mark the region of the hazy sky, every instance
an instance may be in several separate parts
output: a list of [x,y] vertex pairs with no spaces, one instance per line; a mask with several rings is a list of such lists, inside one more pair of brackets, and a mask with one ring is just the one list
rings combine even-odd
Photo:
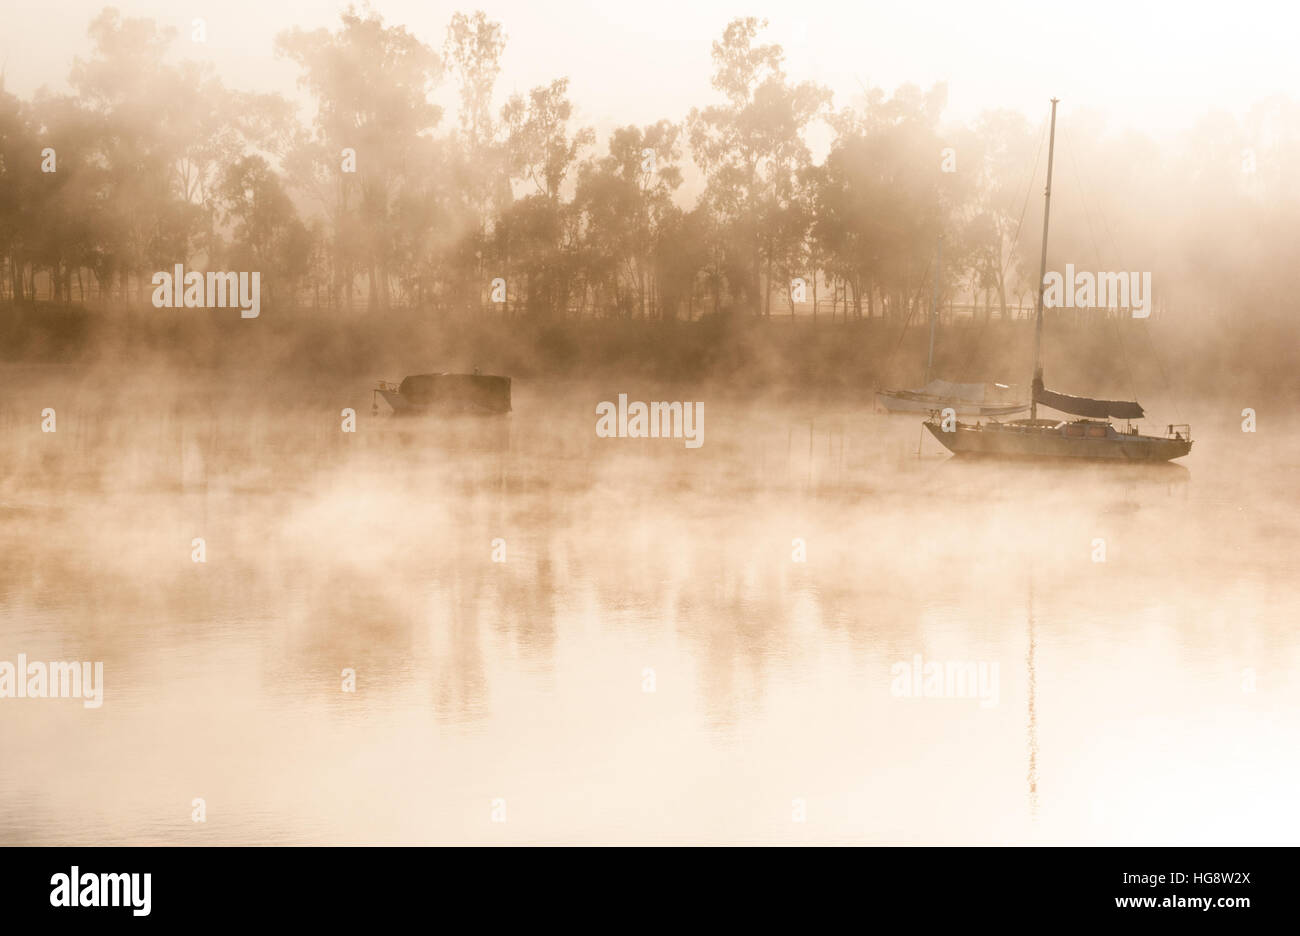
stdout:
[[[1039,119],[1053,93],[1069,106],[1107,113],[1115,125],[1137,125],[1154,132],[1188,126],[1209,109],[1223,108],[1239,113],[1252,102],[1275,93],[1300,94],[1300,69],[1294,47],[1300,21],[1297,5],[1278,2],[1200,3],[1096,2],[1055,9],[1040,2],[845,2],[841,0],[601,0],[491,0],[456,2],[379,0],[371,5],[390,22],[401,23],[439,49],[452,11],[481,8],[505,26],[508,37],[499,97],[568,74],[581,121],[599,126],[682,117],[690,106],[709,101],[710,44],[733,16],[755,15],[771,21],[765,37],[786,47],[791,77],[826,83],[842,106],[865,84],[891,89],[904,82],[950,84],[949,120],[966,121],[986,108],[1013,107]],[[294,93],[295,68],[272,57],[272,38],[285,27],[334,25],[346,3],[311,0],[225,0],[219,3],[170,0],[124,0],[117,5],[124,15],[149,17],[178,28],[177,54],[211,61],[229,87]],[[62,88],[72,56],[87,51],[86,24],[106,4],[100,0],[5,0],[0,48],[10,90],[25,96],[43,83]],[[206,45],[190,43],[190,20],[204,17],[209,34]]]

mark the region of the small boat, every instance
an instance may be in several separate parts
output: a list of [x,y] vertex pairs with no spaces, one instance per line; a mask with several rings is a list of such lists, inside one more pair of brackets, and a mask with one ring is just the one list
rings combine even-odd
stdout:
[[[460,414],[479,415],[503,415],[511,412],[511,378],[493,375],[440,373],[407,376],[399,382],[380,379],[372,392],[387,400],[395,415],[418,415],[427,414],[450,415]],[[377,400],[372,407],[377,412]]]
[[[1035,323],[1034,359],[1029,418],[1001,423],[992,419],[988,424],[962,424],[952,416],[934,412],[922,424],[948,449],[958,455],[1041,458],[1071,458],[1121,462],[1164,462],[1187,455],[1192,447],[1190,425],[1168,425],[1166,435],[1140,434],[1130,421],[1145,416],[1142,407],[1135,401],[1102,400],[1068,395],[1044,388],[1041,361],[1041,343],[1053,159],[1057,99],[1052,99],[1040,274]],[[1074,420],[1038,419],[1038,405],[1083,418]],[[1125,428],[1117,429],[1109,420],[1126,419]]]
[[1009,385],[1000,383],[956,383],[940,379],[930,379],[933,363],[942,249],[942,237],[940,237],[937,253],[935,281],[930,314],[929,351],[925,373],[925,384],[919,389],[885,389],[875,391],[876,408],[891,413],[941,412],[948,408],[960,416],[994,417],[1015,414],[1030,407]]
[[1015,390],[1004,383],[955,383],[935,378],[917,390],[884,390],[875,392],[878,406],[891,413],[922,413],[939,412],[950,408],[959,416],[993,417],[1012,415],[1028,408],[1028,404],[1016,398]]

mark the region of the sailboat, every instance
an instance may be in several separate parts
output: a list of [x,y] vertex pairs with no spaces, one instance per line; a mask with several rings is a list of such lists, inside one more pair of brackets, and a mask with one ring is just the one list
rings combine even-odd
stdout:
[[940,237],[930,315],[929,350],[925,374],[925,385],[918,389],[889,389],[875,391],[877,406],[891,413],[934,413],[949,409],[962,416],[996,417],[1015,414],[1028,408],[1028,404],[1018,399],[1013,387],[999,383],[956,383],[940,379],[931,379],[933,363],[942,249],[942,237]]
[[[1057,99],[1051,99],[1051,119],[1038,295],[1036,305],[1032,391],[1029,418],[1002,423],[992,419],[988,424],[964,424],[951,417],[933,413],[923,424],[947,449],[958,455],[983,455],[1003,457],[1072,458],[1120,461],[1162,462],[1188,455],[1192,445],[1190,425],[1168,425],[1165,436],[1141,434],[1130,422],[1145,415],[1138,402],[1093,399],[1054,392],[1044,387],[1041,359],[1042,330]],[[1074,420],[1038,419],[1038,405],[1083,418]],[[1126,420],[1124,428],[1116,428],[1111,419]]]

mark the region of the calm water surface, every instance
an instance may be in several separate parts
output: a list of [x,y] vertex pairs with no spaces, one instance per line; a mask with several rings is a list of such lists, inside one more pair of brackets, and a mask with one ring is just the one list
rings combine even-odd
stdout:
[[[1121,469],[966,464],[946,459],[913,419],[872,416],[870,406],[773,404],[705,393],[705,446],[691,452],[678,441],[596,439],[593,408],[600,399],[664,399],[663,388],[518,382],[510,419],[437,427],[370,416],[368,395],[338,400],[185,381],[185,393],[157,392],[148,378],[113,387],[61,371],[8,375],[19,389],[0,412],[0,659],[104,661],[104,706],[93,711],[72,700],[0,699],[0,841],[44,843],[745,842],[1294,842],[1300,839],[1297,685],[1297,434],[1276,426],[1241,434],[1237,405],[1182,406],[1199,440],[1181,468]],[[996,665],[996,691],[981,699],[901,696],[895,675],[916,659]],[[358,409],[358,433],[339,432],[339,408]],[[40,433],[42,407],[57,409],[57,433]],[[205,539],[206,563],[191,561],[193,538]],[[193,799],[206,801],[207,822],[192,822]],[[341,691],[346,668],[356,671],[356,692]]]

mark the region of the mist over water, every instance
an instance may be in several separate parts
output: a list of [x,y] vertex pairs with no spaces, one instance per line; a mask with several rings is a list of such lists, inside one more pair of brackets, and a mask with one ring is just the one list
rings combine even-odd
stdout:
[[[484,11],[406,2],[187,10],[136,0],[122,8],[55,0],[57,30],[14,19],[24,51],[0,68],[0,845],[451,844],[1272,844],[1298,841],[1296,468],[1300,465],[1295,272],[1300,266],[1300,109],[1276,11],[1136,11],[1130,4],[1051,9],[709,4],[576,12],[505,0]],[[1254,856],[1181,869],[1146,851],[954,863],[889,861],[884,887],[967,908],[1016,883],[1015,904],[1139,910],[1249,909]],[[234,874],[205,859],[159,865],[159,909],[243,910],[258,887],[309,893],[319,879],[308,861]],[[48,850],[12,877],[21,902],[80,910],[119,904],[124,880]],[[1058,461],[954,459],[955,452],[1054,453]],[[384,878],[383,855],[359,868]]]
[[[342,400],[293,382],[218,379],[199,373],[6,365],[0,481],[0,644],[9,659],[104,661],[104,707],[89,712],[76,700],[9,699],[0,704],[0,840],[40,843],[145,842],[1282,842],[1300,835],[1290,800],[1300,775],[1294,748],[1297,583],[1294,424],[1243,434],[1237,410],[1216,403],[1179,401],[1198,442],[1181,465],[1129,468],[971,463],[948,458],[912,418],[873,415],[869,396],[826,405],[614,380],[516,381],[512,417],[434,422],[374,416],[360,384]],[[706,401],[705,443],[595,437],[595,404],[617,396]],[[991,699],[899,696],[894,666],[922,660],[997,664]],[[340,432],[340,407],[357,409],[357,433]],[[42,406],[58,411],[57,432],[40,432]],[[193,798],[206,800],[207,822],[190,821]],[[343,669],[356,670],[356,693],[341,692]],[[205,539],[206,562],[191,561],[193,538]]]

